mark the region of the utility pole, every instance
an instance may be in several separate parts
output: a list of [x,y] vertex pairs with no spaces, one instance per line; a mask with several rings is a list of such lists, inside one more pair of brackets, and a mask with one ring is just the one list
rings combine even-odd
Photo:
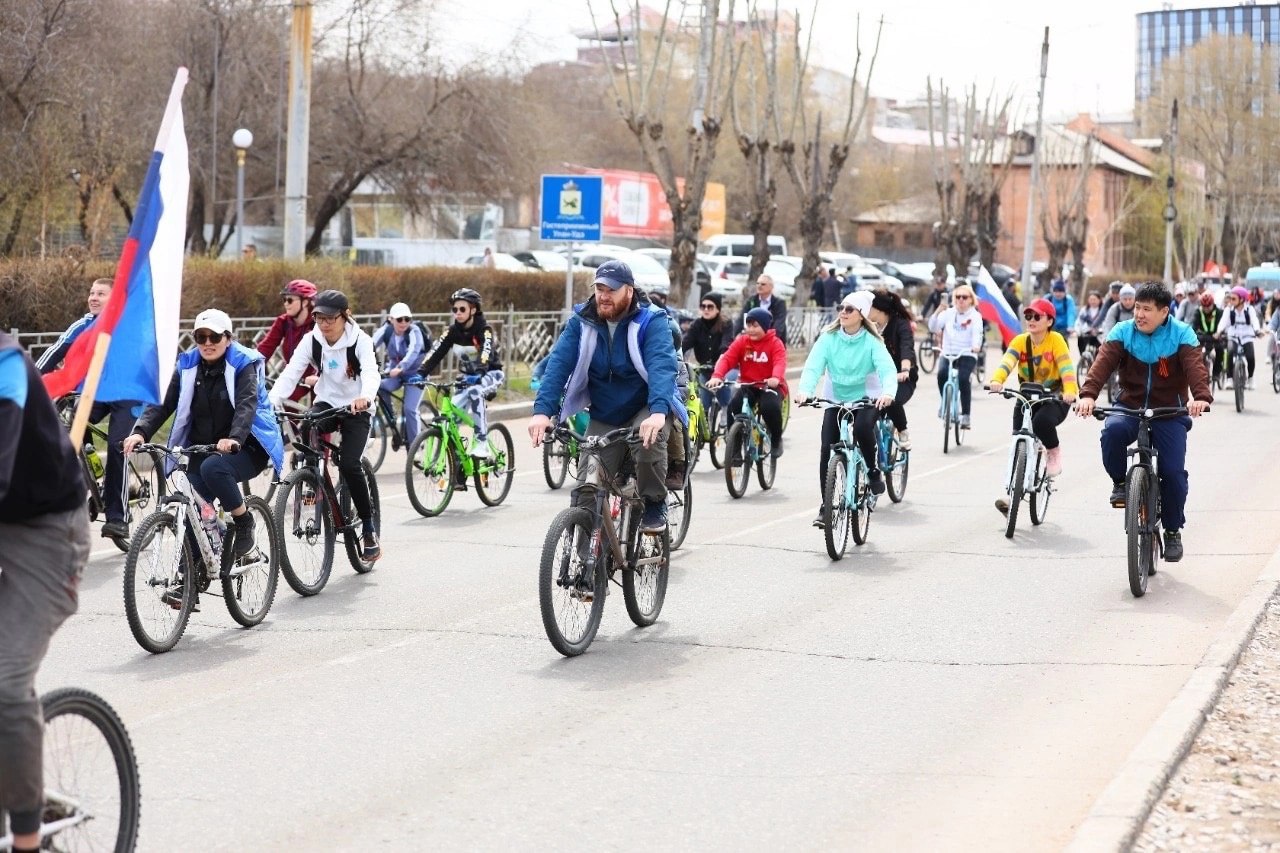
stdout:
[[1035,240],[1034,230],[1035,216],[1035,200],[1039,184],[1043,129],[1043,120],[1048,57],[1049,53],[1049,26],[1044,28],[1044,38],[1042,46],[1040,70],[1040,79],[1035,136],[1032,158],[1032,165],[1028,191],[1023,260],[1021,272],[1024,287],[1030,288],[1026,295],[1034,296],[1036,292],[1032,276],[1032,266]]
[[309,118],[312,60],[312,22],[313,0],[292,0],[292,15],[290,55],[283,250],[285,260],[301,260],[305,253],[307,216],[307,180],[309,149]]
[[1169,174],[1167,178],[1168,199],[1163,214],[1166,226],[1163,280],[1168,287],[1173,288],[1173,263],[1174,229],[1177,216],[1176,200],[1176,148],[1178,129],[1178,101],[1174,99],[1172,107],[1169,141]]

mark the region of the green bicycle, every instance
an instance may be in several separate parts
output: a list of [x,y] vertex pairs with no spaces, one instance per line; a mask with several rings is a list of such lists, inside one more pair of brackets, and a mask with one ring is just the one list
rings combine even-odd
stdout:
[[488,458],[473,457],[467,451],[462,426],[476,430],[472,416],[453,402],[450,392],[467,386],[453,383],[427,383],[441,392],[438,400],[439,414],[433,422],[422,429],[409,451],[405,469],[406,488],[411,504],[424,517],[435,517],[446,509],[455,491],[467,489],[467,479],[471,478],[480,500],[487,506],[498,506],[508,494],[514,474],[514,447],[511,435],[503,424],[492,424],[488,432]]

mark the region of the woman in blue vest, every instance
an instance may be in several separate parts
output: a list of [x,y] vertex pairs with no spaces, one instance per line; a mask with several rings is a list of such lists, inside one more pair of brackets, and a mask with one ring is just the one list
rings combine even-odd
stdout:
[[218,453],[192,456],[187,476],[193,488],[207,501],[218,500],[237,526],[233,554],[238,559],[254,547],[254,519],[246,510],[239,484],[261,473],[270,463],[279,474],[283,460],[283,440],[267,397],[264,375],[265,361],[261,354],[232,340],[231,320],[225,312],[210,308],[196,318],[194,332],[196,347],[179,355],[176,369],[162,404],[147,407],[124,443],[125,455],[150,438],[171,415],[176,415],[168,443],[176,448],[204,444],[216,445]]

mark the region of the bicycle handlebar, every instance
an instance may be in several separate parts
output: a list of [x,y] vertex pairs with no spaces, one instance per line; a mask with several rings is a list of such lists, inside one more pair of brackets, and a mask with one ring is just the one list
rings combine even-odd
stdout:
[[[1189,414],[1189,410],[1185,406],[1157,407],[1142,409],[1136,409],[1120,406],[1095,406],[1092,413],[1097,420],[1104,420],[1107,415],[1115,414],[1149,420]],[[1211,409],[1207,407],[1203,410],[1207,413]]]
[[291,411],[287,409],[280,409],[275,412],[277,421],[282,422],[286,420],[305,421],[312,422],[336,416],[340,418],[352,414],[358,414],[348,406],[315,411]]
[[1033,406],[1048,401],[1062,401],[1062,395],[1057,393],[1051,394],[1042,392],[1038,397],[1030,397],[1022,392],[1020,388],[1016,389],[1002,388],[1001,391],[994,391],[990,385],[983,385],[984,390],[992,394],[997,394],[1007,399],[1016,399],[1020,400],[1026,404]]
[[170,457],[177,458],[183,455],[210,454],[219,453],[216,444],[203,444],[184,447],[169,447],[163,444],[143,443],[134,449],[134,453],[149,452],[157,452]]
[[865,408],[873,407],[875,402],[868,398],[862,398],[858,400],[845,402],[815,397],[797,405],[801,406],[818,408],[824,405],[828,405],[852,411],[856,411]]
[[576,431],[565,423],[555,427],[549,427],[545,434],[561,440],[576,439],[586,449],[600,449],[623,440],[628,443],[637,443],[641,440],[638,428],[630,427],[617,428],[599,436],[587,436]]

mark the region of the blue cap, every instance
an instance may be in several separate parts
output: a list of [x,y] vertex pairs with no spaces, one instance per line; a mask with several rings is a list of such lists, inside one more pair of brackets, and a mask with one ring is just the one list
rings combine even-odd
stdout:
[[628,264],[619,260],[609,260],[599,266],[595,273],[594,284],[605,284],[612,290],[619,290],[622,286],[635,284],[632,272]]
[[1052,291],[1061,291],[1065,292],[1066,288],[1065,282],[1060,279],[1054,281],[1052,287]]
[[748,323],[753,322],[759,325],[763,330],[770,330],[773,326],[773,317],[769,310],[762,307],[757,307],[747,312],[744,319],[744,323]]

